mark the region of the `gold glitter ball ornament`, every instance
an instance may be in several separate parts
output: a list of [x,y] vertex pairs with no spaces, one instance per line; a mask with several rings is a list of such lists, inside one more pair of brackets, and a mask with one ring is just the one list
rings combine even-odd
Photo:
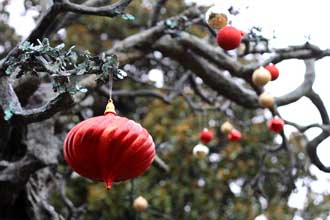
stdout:
[[226,14],[222,13],[214,13],[212,12],[209,16],[208,20],[208,24],[213,28],[218,29],[220,29],[228,24],[228,18]]

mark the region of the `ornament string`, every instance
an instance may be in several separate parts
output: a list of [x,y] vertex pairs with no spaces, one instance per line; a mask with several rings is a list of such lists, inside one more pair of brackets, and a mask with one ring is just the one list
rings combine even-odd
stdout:
[[[134,193],[135,195],[134,188],[134,180],[133,178],[130,182],[131,189],[130,190],[130,205],[132,205],[134,201]],[[133,220],[136,220],[137,218],[136,212],[134,211],[133,210],[132,215]]]
[[203,109],[202,116],[203,125],[206,129],[208,126],[208,122],[207,113],[205,109]]
[[130,182],[130,204],[133,204],[134,198],[134,180],[133,178]]
[[112,99],[112,95],[113,81],[113,76],[112,72],[110,72],[109,77],[109,99],[111,100]]
[[203,128],[202,116],[199,114],[197,115],[198,119],[198,129],[200,130],[204,129]]
[[226,118],[225,117],[225,115],[221,112],[220,111],[217,115],[216,113],[217,117],[217,125],[219,128],[220,129],[222,124],[221,121],[222,121],[222,117]]

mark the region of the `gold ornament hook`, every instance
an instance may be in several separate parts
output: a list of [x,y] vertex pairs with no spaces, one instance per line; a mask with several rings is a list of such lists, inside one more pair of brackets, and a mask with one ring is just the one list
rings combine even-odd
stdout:
[[104,114],[111,113],[116,114],[115,107],[111,98],[110,98],[106,106]]

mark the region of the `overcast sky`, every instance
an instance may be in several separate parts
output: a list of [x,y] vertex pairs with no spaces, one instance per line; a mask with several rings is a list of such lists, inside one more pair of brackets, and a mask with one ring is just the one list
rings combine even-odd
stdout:
[[[328,24],[330,17],[329,9],[330,1],[322,0],[305,1],[293,0],[279,0],[275,1],[257,0],[237,0],[233,1],[227,0],[186,0],[189,2],[196,2],[209,5],[213,4],[219,9],[227,9],[231,5],[240,10],[239,16],[230,16],[232,25],[244,31],[246,31],[253,26],[258,26],[262,27],[262,33],[267,37],[272,38],[275,33],[276,39],[271,40],[271,44],[275,47],[284,47],[290,45],[295,45],[305,43],[308,38],[313,43],[323,48],[330,48],[330,34]],[[276,97],[287,93],[296,88],[303,80],[305,68],[303,61],[291,60],[277,64],[280,71],[280,76],[277,80],[270,83],[264,88]],[[317,122],[321,123],[320,117],[315,107],[307,99],[303,98],[297,102],[288,106],[279,108],[281,115],[286,119],[304,125],[306,125]],[[17,32],[23,36],[27,36],[35,24],[32,17],[38,14],[32,11],[24,14],[23,0],[11,0],[10,11],[10,25],[16,28]],[[329,72],[330,58],[326,58],[316,63],[316,72],[317,74],[314,88],[322,97],[329,112],[330,110],[330,101],[329,88],[330,76]],[[314,167],[313,172],[317,174],[319,180],[313,183],[313,190],[330,193],[328,189],[330,178],[330,174],[324,174]],[[318,152],[321,159],[326,165],[330,165],[330,140],[329,138],[321,144]],[[299,191],[291,200],[291,205],[301,208],[303,207],[304,196],[306,188],[300,186]],[[309,138],[316,136],[320,131],[317,129],[311,129],[308,133]],[[286,133],[290,133],[294,129],[286,125],[285,129]]]

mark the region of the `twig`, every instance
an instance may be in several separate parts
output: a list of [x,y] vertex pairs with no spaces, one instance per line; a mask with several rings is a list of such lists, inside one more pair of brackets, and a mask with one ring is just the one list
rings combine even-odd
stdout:
[[312,89],[315,79],[315,68],[314,66],[315,60],[311,59],[307,60],[305,60],[306,70],[306,71],[303,83],[293,91],[287,94],[280,97],[275,98],[275,101],[278,107],[279,106],[287,105],[289,104],[297,101],[302,97],[308,94]]
[[161,14],[161,10],[164,6],[166,4],[167,0],[158,0],[155,6],[154,7],[154,8],[149,21],[149,27],[155,26],[158,21]]
[[38,122],[42,121],[51,117],[58,112],[70,108],[74,103],[72,98],[70,94],[68,93],[61,93],[42,107],[30,110],[24,110],[17,112],[15,112],[13,116],[10,120],[14,123],[22,123],[26,124]]
[[64,11],[69,12],[75,12],[75,13],[91,15],[102,16],[112,17],[117,16],[122,14],[124,9],[133,1],[131,0],[121,0],[113,4],[108,6],[98,7],[94,7],[78,4],[72,3],[71,1],[67,0],[62,0],[62,3],[60,3],[60,6]]

